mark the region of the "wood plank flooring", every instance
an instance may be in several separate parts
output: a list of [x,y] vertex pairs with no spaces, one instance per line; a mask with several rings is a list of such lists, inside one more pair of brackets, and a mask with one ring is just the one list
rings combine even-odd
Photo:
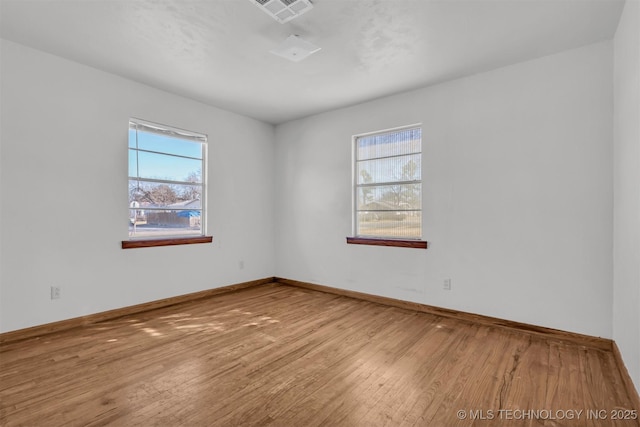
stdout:
[[279,284],[271,284],[129,316],[63,332],[0,346],[0,425],[7,426],[321,426],[612,426],[639,427],[638,420],[612,418],[634,418],[633,409],[611,352],[541,338],[535,336]]

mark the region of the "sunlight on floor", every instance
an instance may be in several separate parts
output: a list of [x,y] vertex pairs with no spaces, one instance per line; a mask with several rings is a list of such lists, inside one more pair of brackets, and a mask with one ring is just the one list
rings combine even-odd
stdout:
[[155,330],[156,329],[150,328],[142,328],[142,330],[146,332],[150,335],[156,337],[162,336],[163,335]]

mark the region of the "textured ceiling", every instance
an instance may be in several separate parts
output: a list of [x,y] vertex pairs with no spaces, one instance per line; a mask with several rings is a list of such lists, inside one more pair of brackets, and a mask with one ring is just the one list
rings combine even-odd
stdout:
[[[0,37],[7,39],[162,89],[271,123],[278,123],[320,112],[546,55],[613,37],[623,5],[621,0],[316,0],[313,9],[289,23],[280,24],[246,0],[0,0]],[[291,34],[297,34],[323,49],[300,63],[289,62],[268,52]]]

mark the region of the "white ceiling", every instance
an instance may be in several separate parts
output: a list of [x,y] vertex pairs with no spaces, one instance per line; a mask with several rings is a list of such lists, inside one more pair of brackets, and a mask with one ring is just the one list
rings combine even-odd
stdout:
[[[280,24],[246,0],[0,0],[0,36],[4,38],[165,90],[275,124],[316,113],[562,51],[613,37],[623,5],[621,0],[313,0],[315,8],[287,24]],[[323,49],[300,63],[289,62],[268,52],[291,34],[297,34]]]

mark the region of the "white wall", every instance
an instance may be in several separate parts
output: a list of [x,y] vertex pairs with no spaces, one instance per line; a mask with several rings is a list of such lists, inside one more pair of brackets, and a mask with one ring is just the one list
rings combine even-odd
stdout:
[[613,337],[619,347],[628,370],[638,390],[640,390],[640,1],[627,1],[614,40],[614,180],[614,262],[613,315]]
[[[167,93],[7,41],[1,41],[1,190],[2,198],[0,231],[2,236],[0,332],[4,332],[163,298],[274,275],[273,201],[274,133],[273,126]],[[209,134],[209,234],[214,235],[214,244],[122,250],[119,243],[127,238],[127,150],[128,120],[135,117]],[[51,301],[49,291],[51,285],[61,286],[62,299]],[[244,270],[239,269],[239,260],[244,260]]]
[[[612,141],[613,130],[612,43],[604,42],[473,76],[276,126],[276,249],[276,276],[288,278],[610,338],[612,334]],[[419,122],[423,123],[424,238],[431,243],[428,250],[349,245],[344,240],[351,232],[351,135]],[[445,277],[452,278],[452,291],[441,290]]]

